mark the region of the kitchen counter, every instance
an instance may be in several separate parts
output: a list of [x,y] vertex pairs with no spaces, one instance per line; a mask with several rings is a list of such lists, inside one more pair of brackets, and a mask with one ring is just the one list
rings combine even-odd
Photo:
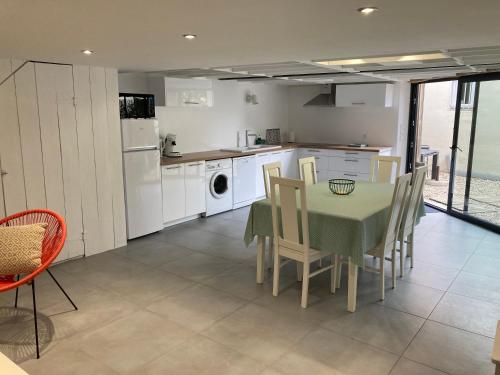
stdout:
[[391,149],[391,147],[385,146],[353,147],[345,145],[339,144],[304,143],[303,143],[288,143],[282,144],[282,148],[276,149],[260,150],[256,150],[249,152],[235,152],[216,150],[190,153],[186,153],[181,157],[174,158],[168,157],[161,157],[161,165],[168,165],[193,162],[205,160],[212,160],[247,156],[267,152],[273,152],[293,148],[305,148],[328,149],[348,151],[375,152],[379,152]]

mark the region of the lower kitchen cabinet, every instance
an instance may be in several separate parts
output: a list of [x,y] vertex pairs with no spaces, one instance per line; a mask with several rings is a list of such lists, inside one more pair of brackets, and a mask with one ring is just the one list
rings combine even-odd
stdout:
[[276,160],[273,160],[271,153],[260,153],[256,155],[256,198],[259,199],[265,197],[265,190],[263,174],[263,165],[271,162],[278,161],[278,157]]
[[181,220],[185,218],[200,214],[206,211],[205,188],[205,161],[198,161],[182,164],[168,165],[162,166],[162,184],[163,206],[163,223],[169,223]]
[[163,206],[163,221],[166,223],[186,217],[186,200],[185,177],[185,168],[184,164],[177,164],[173,165],[162,166],[162,184]]
[[205,161],[199,161],[185,164],[185,191],[186,211],[185,216],[191,216],[206,212],[205,187]]

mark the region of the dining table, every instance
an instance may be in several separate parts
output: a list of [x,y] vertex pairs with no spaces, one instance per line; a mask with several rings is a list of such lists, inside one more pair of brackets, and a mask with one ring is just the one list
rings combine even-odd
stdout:
[[[354,191],[347,195],[338,195],[331,192],[328,181],[306,186],[306,196],[309,226],[310,247],[318,250],[329,251],[348,259],[348,297],[347,310],[353,313],[356,309],[356,303],[358,268],[364,266],[365,254],[382,241],[386,227],[392,199],[394,185],[389,183],[383,183],[356,181]],[[258,284],[262,284],[264,280],[265,254],[266,237],[273,238],[272,212],[270,199],[254,201],[250,209],[244,237],[245,245],[249,246],[257,236],[257,269],[256,280]],[[426,214],[422,200],[418,212],[418,219]]]

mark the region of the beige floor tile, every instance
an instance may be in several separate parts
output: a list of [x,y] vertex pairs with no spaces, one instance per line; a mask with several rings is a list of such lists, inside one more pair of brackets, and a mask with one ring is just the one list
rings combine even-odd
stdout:
[[65,375],[69,374],[74,375],[119,375],[113,369],[98,361],[76,348],[70,347],[65,343],[61,343],[50,352],[42,354],[40,359],[32,359],[21,364],[21,367],[31,375]]
[[500,305],[487,302],[468,297],[447,293],[440,302],[431,315],[429,319],[468,331],[480,334],[494,338],[496,333],[497,322],[500,317]]
[[208,287],[200,285],[196,285],[169,297],[162,298],[147,307],[148,310],[154,312],[194,331],[200,331],[207,328],[218,320],[226,316],[245,304],[246,301],[224,292]]
[[400,359],[396,365],[390,373],[390,375],[446,375],[446,373],[415,362],[404,358],[400,358]]
[[458,294],[484,300],[493,303],[500,304],[500,279],[487,276],[479,275],[462,271],[450,287],[449,291]]
[[350,374],[377,375],[388,374],[392,367],[396,362],[399,356],[378,349],[325,329],[317,329],[310,333],[297,344],[292,351],[280,358],[272,367],[278,370],[280,374],[295,375],[308,374],[341,374],[346,375]]
[[194,374],[205,375],[225,374],[232,375],[250,375],[257,374],[264,368],[261,364],[254,360],[241,354],[234,350],[202,336],[196,336],[140,369],[136,372],[146,375],[162,375],[166,374],[185,375],[190,375]]
[[196,252],[180,246],[169,244],[163,241],[155,241],[154,244],[139,246],[128,246],[118,253],[121,255],[148,266],[157,267],[165,263],[194,254]]
[[290,347],[300,339],[314,327],[312,325],[302,322],[274,313],[270,310],[253,304],[249,304],[213,325],[202,334],[220,343],[228,346],[264,364],[269,364],[274,361],[287,351]]
[[129,301],[134,302],[143,307],[155,299],[157,299],[161,296],[166,296],[179,291],[193,285],[193,282],[162,270],[152,269],[147,272],[132,272],[125,277],[119,278],[109,283],[102,286],[104,288],[124,297]]
[[500,279],[500,272],[498,271],[500,268],[500,257],[489,257],[475,254],[471,256],[471,257],[463,269],[466,272],[468,272]]
[[490,359],[493,344],[493,340],[489,338],[430,321],[427,321],[422,329],[410,345],[404,354],[404,357],[443,371],[453,375],[492,375],[494,369]]
[[199,282],[203,280],[217,275],[236,265],[237,264],[229,260],[200,253],[198,253],[188,257],[182,258],[165,264],[160,268],[177,275],[195,281]]
[[335,318],[326,321],[321,325],[324,327],[346,336],[351,337],[371,345],[401,355],[416,334],[424,322],[424,319],[415,316],[378,305],[370,305],[359,309],[354,313]]
[[87,354],[110,367],[119,373],[131,372],[166,353],[170,349],[184,342],[193,336],[193,332],[150,312],[142,310],[122,319],[116,321],[91,333],[72,340],[74,345],[79,347]]

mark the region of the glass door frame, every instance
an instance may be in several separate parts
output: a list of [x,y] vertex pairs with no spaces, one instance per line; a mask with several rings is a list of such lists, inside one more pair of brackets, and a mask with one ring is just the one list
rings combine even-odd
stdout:
[[449,180],[447,204],[446,209],[425,202],[425,204],[435,209],[446,213],[452,216],[485,228],[495,232],[500,233],[500,226],[491,223],[461,212],[455,211],[452,208],[457,156],[460,121],[461,107],[461,99],[464,83],[471,82],[476,82],[475,88],[474,101],[472,109],[472,117],[468,159],[466,177],[466,189],[464,206],[467,207],[467,198],[470,192],[470,183],[472,171],[472,160],[473,156],[477,115],[479,100],[480,82],[485,81],[500,80],[500,72],[484,73],[464,76],[439,79],[425,80],[411,83],[410,98],[406,168],[407,173],[413,171],[415,163],[415,153],[417,145],[417,123],[419,120],[420,96],[420,92],[419,88],[421,84],[449,81],[457,81],[457,93],[455,109],[454,125],[451,149],[450,175]]

